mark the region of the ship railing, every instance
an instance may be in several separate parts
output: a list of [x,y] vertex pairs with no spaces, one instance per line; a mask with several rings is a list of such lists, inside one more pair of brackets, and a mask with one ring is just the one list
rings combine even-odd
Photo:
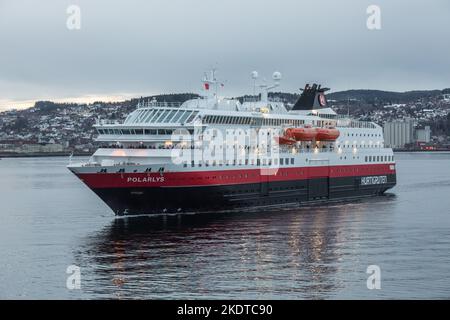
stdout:
[[90,162],[83,164],[80,166],[85,167],[100,167],[101,165],[99,163],[95,162]]
[[180,102],[168,102],[148,101],[140,101],[137,106],[138,109],[143,108],[156,108],[158,107],[177,108],[181,107],[182,103]]
[[260,98],[257,96],[246,96],[245,98],[244,96],[242,101],[245,102],[256,102],[260,101]]
[[301,147],[295,146],[297,147],[282,147],[279,149],[282,154],[287,153],[291,154],[304,153],[309,153],[307,154],[314,153],[328,153],[336,151],[337,149],[333,147],[324,147],[326,148],[320,147],[311,147],[309,148],[305,147]]
[[[242,98],[243,103],[244,102],[257,102],[261,101],[261,98],[258,96],[246,96]],[[267,100],[270,102],[284,102],[278,97],[269,97]]]
[[346,117],[338,117],[336,126],[339,127],[358,128],[372,128],[372,129],[376,128],[374,124],[372,122],[368,121],[361,121]]
[[122,122],[118,120],[113,120],[101,119],[95,122],[97,123],[95,124],[100,125],[111,125],[122,124]]

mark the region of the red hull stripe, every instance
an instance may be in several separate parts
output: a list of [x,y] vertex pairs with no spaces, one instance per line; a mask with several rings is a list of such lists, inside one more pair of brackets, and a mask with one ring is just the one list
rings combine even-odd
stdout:
[[78,174],[78,177],[88,186],[93,189],[100,188],[155,187],[181,187],[202,186],[248,184],[266,182],[273,182],[299,180],[324,177],[336,178],[341,177],[386,175],[395,174],[395,164],[373,164],[371,165],[327,166],[315,167],[302,167],[280,168],[276,171],[269,171],[272,169],[250,169],[211,171],[171,172],[166,172],[162,175],[158,173],[100,173]]

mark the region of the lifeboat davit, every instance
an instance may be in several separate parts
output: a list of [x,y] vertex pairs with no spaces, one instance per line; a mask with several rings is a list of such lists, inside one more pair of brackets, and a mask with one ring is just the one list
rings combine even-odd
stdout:
[[334,128],[317,128],[316,140],[321,141],[333,141],[337,139],[340,135],[340,131]]
[[288,135],[292,137],[297,141],[311,141],[315,139],[317,134],[317,128],[306,127],[304,128],[292,128],[286,129],[286,135]]

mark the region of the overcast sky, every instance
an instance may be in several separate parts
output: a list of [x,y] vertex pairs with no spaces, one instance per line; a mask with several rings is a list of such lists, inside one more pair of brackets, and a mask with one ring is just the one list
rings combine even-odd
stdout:
[[[203,73],[211,67],[217,67],[219,77],[225,82],[224,95],[229,96],[252,92],[251,71],[255,70],[269,79],[274,70],[283,73],[282,91],[295,92],[307,82],[320,82],[336,91],[352,88],[365,88],[391,90],[440,89],[450,86],[450,0],[417,1],[411,0],[317,0],[311,1],[289,0],[120,0],[0,0],[0,108],[31,106],[34,100],[80,101],[99,98],[115,99],[160,93],[198,91]],[[366,25],[367,16],[366,9],[371,3],[381,7],[381,30],[369,30]],[[68,5],[77,4],[81,10],[81,30],[69,30],[66,26]]]

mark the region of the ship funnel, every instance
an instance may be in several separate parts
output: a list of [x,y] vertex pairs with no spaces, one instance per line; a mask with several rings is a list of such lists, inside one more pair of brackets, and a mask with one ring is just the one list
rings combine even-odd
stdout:
[[329,90],[329,88],[322,88],[321,85],[313,84],[312,87],[308,84],[306,84],[304,89],[299,89],[303,92],[300,97],[295,104],[292,110],[310,110],[326,108],[327,106],[327,100],[325,96],[325,92]]

